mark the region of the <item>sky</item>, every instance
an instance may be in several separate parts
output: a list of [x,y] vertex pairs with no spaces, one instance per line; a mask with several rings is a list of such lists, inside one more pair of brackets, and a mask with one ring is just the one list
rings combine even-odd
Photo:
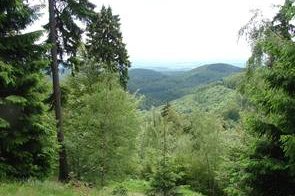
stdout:
[[275,13],[273,5],[282,4],[284,0],[89,0],[97,5],[96,9],[98,12],[102,5],[111,6],[113,10],[113,14],[119,14],[121,21],[121,30],[123,34],[123,39],[126,44],[129,55],[132,62],[171,62],[220,61],[245,61],[250,55],[250,49],[247,43],[243,39],[238,41],[238,32],[241,27],[247,23],[253,14],[249,11],[260,8],[266,17],[270,17]]
[[284,0],[92,0],[97,6],[97,12],[102,4],[111,6],[114,14],[119,14],[121,19],[121,28],[123,35],[131,60],[144,61],[195,61],[218,60],[244,60],[248,58],[250,54],[250,49],[244,40],[238,41],[238,32],[241,27],[247,23],[253,14],[249,11],[255,9],[261,9],[267,17],[271,16],[274,11],[273,5],[278,4],[282,4]]

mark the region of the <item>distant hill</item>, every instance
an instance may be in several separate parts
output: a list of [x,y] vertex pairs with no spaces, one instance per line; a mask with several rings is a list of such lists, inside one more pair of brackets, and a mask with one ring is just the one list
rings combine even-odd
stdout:
[[129,74],[130,79],[128,84],[128,88],[130,92],[137,92],[142,95],[144,95],[146,99],[143,105],[144,108],[148,108],[153,105],[157,106],[169,101],[179,98],[192,92],[195,87],[219,80],[234,73],[240,72],[244,69],[228,64],[219,63],[217,64],[210,64],[201,66],[186,72],[170,72],[168,73],[145,69],[130,69]]
[[190,72],[200,72],[201,70],[203,71],[207,70],[208,71],[212,71],[222,73],[230,73],[230,74],[234,72],[240,72],[242,68],[238,67],[228,64],[221,63],[218,63],[214,64],[209,64],[201,66],[191,70]]
[[160,72],[151,70],[149,69],[131,69],[129,72],[129,76],[133,81],[142,82],[148,80],[156,80],[163,79],[164,76],[165,78],[165,75]]

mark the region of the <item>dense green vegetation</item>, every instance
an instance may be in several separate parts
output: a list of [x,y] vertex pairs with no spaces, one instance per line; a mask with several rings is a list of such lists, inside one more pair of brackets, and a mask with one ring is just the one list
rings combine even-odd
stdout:
[[219,64],[214,64],[204,65],[186,72],[171,72],[167,73],[144,69],[130,69],[130,79],[128,85],[129,91],[133,93],[136,92],[140,95],[144,95],[145,97],[144,101],[141,108],[148,109],[152,106],[157,106],[161,105],[190,93],[192,88],[210,83],[211,82],[220,80],[224,77],[228,76],[234,73],[242,71],[242,69],[228,64],[217,63]]
[[[295,46],[293,41],[294,35],[292,20],[295,14],[295,8],[292,1],[286,1],[273,21],[262,23],[259,29],[252,30],[250,36],[254,41],[252,57],[249,60],[249,67],[246,81],[243,87],[243,91],[256,110],[250,113],[247,119],[246,125],[246,129],[252,132],[254,136],[258,138],[253,144],[253,148],[246,160],[245,170],[246,176],[244,180],[246,185],[249,186],[249,193],[256,195],[294,195],[295,175],[294,171],[295,151],[294,145],[295,137],[295,104],[294,93],[295,75],[294,56]],[[251,24],[247,27],[252,28]]]
[[[45,67],[47,62],[45,58],[46,45],[35,44],[42,34],[40,31],[28,33],[22,33],[21,31],[38,18],[38,11],[39,7],[31,7],[19,1],[1,1],[0,11],[1,13],[0,28],[0,131],[0,178],[20,178],[37,177],[42,178],[48,176],[51,171],[54,158],[55,145],[54,132],[52,129],[52,125],[46,118],[50,118],[46,113],[46,107],[43,102],[46,95],[47,86],[44,80],[44,76],[41,72]],[[9,15],[4,13],[9,11]]]
[[126,45],[122,41],[122,35],[120,31],[120,20],[118,15],[113,15],[110,7],[107,8],[103,6],[100,12],[95,15],[92,19],[92,23],[88,27],[88,31],[87,52],[88,58],[95,62],[96,70],[102,69],[112,73],[117,73],[120,79],[120,83],[125,90],[127,85],[128,75],[128,69],[131,63],[128,58],[128,54],[126,49]]
[[[49,181],[39,182],[41,181],[29,181],[25,183],[18,182],[10,183],[1,183],[0,190],[0,195],[11,196],[21,196],[25,195],[34,196],[53,195],[64,196],[79,196],[83,195],[92,196],[107,196],[111,195],[118,196],[126,195],[131,196],[143,196],[146,191],[150,187],[149,183],[145,181],[135,180],[128,180],[130,181],[125,181],[119,184],[115,183],[103,189],[99,189],[91,187],[86,184],[75,182],[65,185],[57,182]],[[191,191],[186,187],[180,187],[180,193],[189,196],[202,196],[201,194]]]
[[70,90],[68,101],[65,113],[65,119],[66,138],[69,160],[69,164],[72,171],[77,179],[83,179],[92,182],[96,182],[103,186],[113,179],[124,179],[136,169],[135,166],[136,148],[135,143],[136,137],[139,131],[139,114],[136,109],[137,105],[134,97],[126,93],[111,76],[101,76],[100,80],[96,83],[90,84],[85,79],[85,75],[80,73],[74,78],[69,78],[67,86]]
[[[40,5],[32,6],[29,1],[11,0],[0,2],[0,195],[130,195],[169,196],[179,195],[240,196],[246,195],[263,196],[295,196],[295,107],[295,65],[294,25],[295,8],[293,2],[286,0],[272,21],[256,21],[255,17],[241,30],[241,34],[246,35],[252,47],[252,55],[245,70],[226,64],[212,64],[202,66],[187,72],[167,73],[141,69],[130,70],[129,93],[126,88],[130,63],[125,45],[122,41],[119,16],[111,14],[113,9],[104,7],[97,13],[94,12],[94,6],[86,0],[49,0],[49,24],[44,27],[49,30],[49,40],[40,44],[41,31],[24,33],[25,29],[38,19]],[[69,66],[73,74],[65,76],[60,83],[58,66]],[[84,29],[77,24],[77,19],[83,21]],[[54,82],[51,87],[48,78]],[[81,39],[84,32],[86,39]],[[50,75],[45,77],[49,69]]]

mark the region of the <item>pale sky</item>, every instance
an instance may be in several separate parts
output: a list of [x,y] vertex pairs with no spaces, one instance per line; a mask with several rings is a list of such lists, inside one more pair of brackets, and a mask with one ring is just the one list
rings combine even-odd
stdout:
[[242,41],[238,41],[238,32],[241,27],[248,22],[252,15],[250,9],[261,9],[265,15],[271,15],[274,11],[273,5],[278,4],[282,4],[284,0],[90,0],[98,6],[97,11],[100,9],[102,4],[111,6],[114,14],[119,14],[121,19],[121,28],[123,35],[131,60],[168,61],[189,61],[212,60],[243,60],[248,58],[250,54],[250,50],[246,43]]
[[252,15],[250,10],[255,9],[261,9],[266,16],[271,16],[276,9],[272,6],[282,4],[285,0],[89,0],[98,6],[96,10],[99,11],[102,5],[111,6],[113,10],[113,14],[119,14],[121,21],[121,28],[131,61],[161,61],[165,62],[178,61],[231,60],[246,60],[250,54],[250,50],[245,41],[238,41],[238,32],[240,28],[248,22]]

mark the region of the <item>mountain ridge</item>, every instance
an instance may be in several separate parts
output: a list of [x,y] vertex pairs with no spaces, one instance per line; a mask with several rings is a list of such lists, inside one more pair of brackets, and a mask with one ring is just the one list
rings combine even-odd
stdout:
[[154,107],[181,97],[185,95],[190,93],[192,89],[198,86],[208,84],[208,83],[220,80],[224,77],[228,76],[235,73],[241,72],[244,68],[240,68],[233,65],[222,63],[215,63],[213,64],[208,64],[201,66],[195,68],[188,71],[182,72],[178,71],[172,72],[165,74],[165,72],[160,72],[150,69],[132,69],[129,71],[130,79],[128,84],[128,88],[131,93],[137,92],[138,93],[145,96],[146,99],[143,107],[148,108],[153,105]]

